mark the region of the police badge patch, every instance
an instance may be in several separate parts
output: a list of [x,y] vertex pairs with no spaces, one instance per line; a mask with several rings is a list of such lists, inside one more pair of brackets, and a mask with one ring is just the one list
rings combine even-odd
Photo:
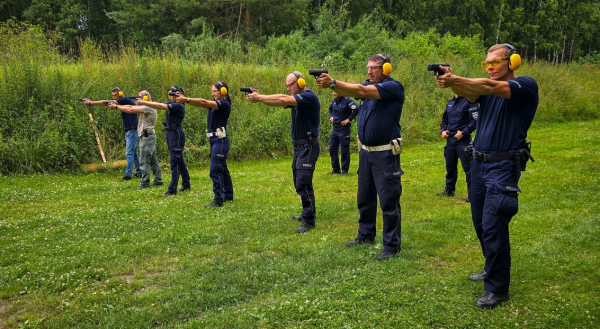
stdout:
[[351,105],[351,109],[353,110],[356,109],[356,105],[352,104],[354,105]]

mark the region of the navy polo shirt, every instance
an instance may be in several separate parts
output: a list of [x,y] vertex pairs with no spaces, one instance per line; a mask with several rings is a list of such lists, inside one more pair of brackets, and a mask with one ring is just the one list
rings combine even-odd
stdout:
[[[121,112],[122,122],[123,120],[123,126],[125,130],[136,129],[137,129],[138,123],[138,115],[134,113],[129,113]],[[136,104],[128,97],[121,97],[116,100],[116,102],[120,105],[131,105],[135,106]]]
[[528,130],[534,118],[539,102],[538,84],[532,77],[517,77],[516,79],[508,81],[511,93],[511,99],[490,95],[483,95],[479,97],[480,111],[477,121],[477,134],[474,143],[475,149],[482,152],[503,152],[522,148],[522,146],[526,138]]
[[216,104],[217,102],[218,109],[210,108],[207,114],[207,132],[214,132],[217,128],[226,127],[231,111],[231,105],[227,98],[224,98],[220,100],[215,100]]
[[295,140],[306,138],[309,131],[312,133],[312,137],[315,137],[319,135],[320,116],[320,102],[317,96],[310,88],[306,88],[306,91],[293,96],[296,100],[298,104],[297,106],[292,106],[291,110],[292,118],[292,139]]
[[459,98],[454,98],[449,101],[444,112],[440,128],[440,133],[447,130],[452,132],[461,131],[464,136],[470,135],[476,128],[476,121],[478,114],[478,110],[479,108],[477,103],[471,103],[464,97],[457,97]]
[[404,89],[400,82],[390,77],[386,77],[383,81],[373,84],[368,80],[361,85],[373,85],[377,88],[381,99],[363,99],[360,104],[358,118],[358,133],[361,143],[367,146],[376,146],[389,144],[391,140],[401,137],[400,132],[400,119],[405,98]]
[[166,111],[165,116],[167,127],[174,125],[181,126],[183,120],[185,116],[185,106],[176,102],[166,102],[168,110]]
[[339,124],[343,121],[347,119],[351,121],[357,116],[358,112],[358,105],[354,101],[347,97],[340,97],[340,99],[334,99],[329,107],[329,118],[333,117],[333,124]]

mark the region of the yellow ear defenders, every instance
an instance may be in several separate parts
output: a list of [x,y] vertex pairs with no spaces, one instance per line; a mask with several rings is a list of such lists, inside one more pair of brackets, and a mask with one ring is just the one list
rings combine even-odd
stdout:
[[124,97],[124,93],[123,92],[119,87],[115,87],[116,90],[117,88],[117,92],[119,93],[117,93],[119,97],[122,97],[120,98]]
[[227,88],[224,85],[221,81],[217,81],[217,85],[218,84],[220,88],[219,89],[222,96],[227,96],[228,92]]
[[384,64],[382,66],[382,71],[383,75],[388,76],[390,75],[393,70],[391,63],[389,63],[390,59],[386,56],[380,53],[381,54],[376,54],[379,56],[384,60]]
[[514,71],[520,68],[522,62],[519,54],[517,54],[517,51],[515,47],[509,44],[505,43],[506,44],[502,44],[507,47],[511,52],[512,53],[509,58],[509,70]]
[[301,76],[300,72],[296,71],[295,71],[291,73],[294,74],[297,78],[298,87],[301,89],[305,88],[306,86],[306,82]]

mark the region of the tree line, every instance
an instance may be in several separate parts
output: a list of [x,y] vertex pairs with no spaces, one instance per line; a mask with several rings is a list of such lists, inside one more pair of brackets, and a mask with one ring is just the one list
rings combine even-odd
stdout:
[[63,53],[78,56],[78,43],[89,38],[110,47],[131,42],[145,48],[197,40],[203,36],[210,35],[226,42],[237,42],[245,52],[251,46],[265,46],[270,39],[301,32],[306,37],[316,36],[332,24],[326,19],[332,19],[345,28],[354,27],[366,18],[376,19],[380,27],[396,37],[403,38],[411,33],[433,31],[441,35],[448,33],[455,36],[478,37],[485,46],[507,41],[520,49],[522,56],[532,61],[543,60],[553,64],[577,61],[600,62],[600,0],[500,0],[494,1],[470,0],[384,0],[375,2],[368,0],[138,0],[127,1],[112,0],[6,0],[0,3],[0,21],[15,20],[38,25],[57,36]]

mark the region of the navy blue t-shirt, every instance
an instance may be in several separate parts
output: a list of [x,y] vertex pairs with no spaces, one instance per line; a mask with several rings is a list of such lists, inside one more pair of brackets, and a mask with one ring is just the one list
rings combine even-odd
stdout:
[[459,98],[454,98],[449,101],[444,112],[440,128],[440,133],[447,130],[452,132],[461,131],[464,136],[470,135],[476,129],[476,120],[478,116],[478,110],[479,108],[477,103],[471,103],[464,97],[457,97]]
[[315,137],[319,135],[320,116],[320,102],[317,96],[310,88],[306,88],[306,91],[293,96],[296,100],[299,106],[292,106],[291,112],[292,116],[292,139],[295,140],[306,138],[309,131],[312,133],[312,137]]
[[171,127],[173,125],[181,126],[183,120],[185,116],[185,106],[176,102],[166,102],[168,110],[166,111],[165,116],[167,127]]
[[[138,115],[134,113],[129,113],[121,112],[121,115],[124,129],[127,130],[133,129],[137,129],[138,121]],[[135,106],[137,104],[130,99],[132,98],[126,97],[122,97],[116,100],[116,102],[120,105],[131,105]]]
[[522,146],[526,138],[528,130],[534,118],[539,103],[538,84],[532,77],[517,77],[516,79],[508,81],[511,93],[511,99],[490,95],[484,95],[479,97],[480,111],[477,121],[477,134],[474,142],[474,146],[477,151],[486,152],[503,152],[522,148]]
[[329,107],[329,118],[333,117],[333,124],[341,124],[341,122],[347,119],[351,121],[357,116],[358,112],[358,105],[354,101],[347,97],[340,97],[340,99],[334,99]]
[[226,127],[231,111],[231,105],[227,99],[228,98],[224,98],[220,100],[215,100],[219,109],[209,108],[207,115],[207,132],[214,132],[217,128]]
[[404,89],[400,82],[390,77],[388,77],[380,82],[372,84],[369,79],[361,85],[373,85],[377,88],[381,99],[363,99],[360,104],[358,119],[358,133],[361,143],[367,146],[376,146],[389,144],[391,140],[401,137],[400,132],[400,119],[405,98]]

